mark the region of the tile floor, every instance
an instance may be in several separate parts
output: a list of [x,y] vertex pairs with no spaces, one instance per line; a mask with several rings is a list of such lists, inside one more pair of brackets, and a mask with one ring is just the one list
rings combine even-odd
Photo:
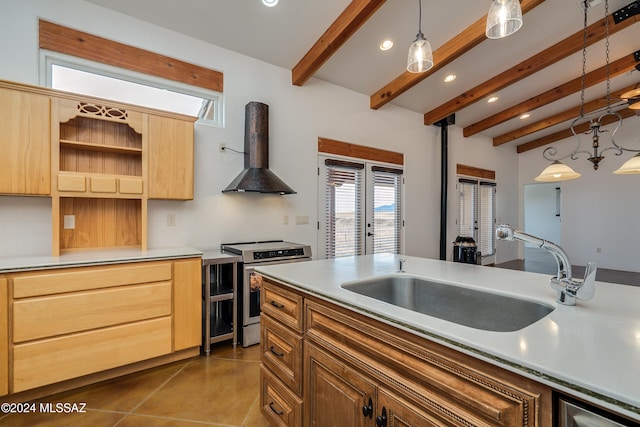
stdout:
[[[219,344],[213,348],[210,357],[197,357],[99,383],[40,399],[44,402],[86,403],[86,412],[78,414],[13,414],[0,417],[0,427],[43,426],[88,426],[92,427],[113,426],[124,427],[139,426],[150,427],[207,426],[230,427],[265,427],[270,426],[260,413],[259,394],[260,345],[255,345],[245,349],[238,347],[234,350],[230,344]],[[6,402],[7,398],[0,398],[0,402]]]

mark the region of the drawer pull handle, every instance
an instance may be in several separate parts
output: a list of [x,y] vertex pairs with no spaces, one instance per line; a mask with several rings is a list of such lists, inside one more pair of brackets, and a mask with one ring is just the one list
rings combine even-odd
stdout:
[[269,351],[270,349],[270,352],[279,357],[283,357],[284,355],[284,353],[277,352],[274,347],[275,346],[270,346]]
[[275,307],[281,309],[285,307],[284,304],[279,303],[274,300],[271,300],[270,304]]
[[280,416],[284,414],[284,411],[279,411],[277,410],[273,407],[274,403],[275,402],[271,402],[269,405],[269,407],[276,415]]

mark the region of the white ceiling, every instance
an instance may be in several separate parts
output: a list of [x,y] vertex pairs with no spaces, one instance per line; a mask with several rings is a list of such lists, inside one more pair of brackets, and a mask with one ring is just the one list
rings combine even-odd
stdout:
[[[270,63],[291,70],[347,6],[351,0],[281,0],[276,7],[267,8],[258,0],[86,0],[93,3]],[[524,24],[521,30],[506,39],[487,40],[395,99],[392,103],[420,113],[425,113],[508,69],[583,28],[583,13],[579,0],[547,0],[524,16]],[[405,71],[407,51],[418,30],[418,0],[388,0],[316,73],[316,77],[369,96]],[[579,52],[497,93],[499,101],[490,105],[483,100],[456,113],[456,124],[464,127],[497,112],[580,76],[582,56]],[[435,50],[487,13],[491,1],[465,0],[423,1],[422,30]],[[640,26],[634,25],[610,37],[610,62],[640,49]],[[580,96],[576,94],[531,112],[530,122],[579,104]],[[590,46],[587,51],[587,72],[605,65],[605,41]],[[640,82],[640,72],[636,71],[611,79],[611,91]],[[520,119],[512,119],[483,133],[492,137],[525,125]],[[589,10],[589,24],[604,17],[604,1]],[[603,83],[586,90],[586,100],[604,95],[607,86]],[[609,13],[629,4],[632,0],[609,0]],[[390,51],[383,52],[377,47],[385,37],[396,43]],[[458,76],[454,82],[446,84],[443,80],[450,72]],[[535,134],[513,142],[519,144],[542,135]],[[548,128],[547,133],[567,126]]]

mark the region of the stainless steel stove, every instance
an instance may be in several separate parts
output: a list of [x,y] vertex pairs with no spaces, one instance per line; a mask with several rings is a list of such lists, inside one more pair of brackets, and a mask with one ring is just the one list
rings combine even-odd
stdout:
[[221,251],[243,256],[243,260],[237,288],[238,315],[237,324],[243,326],[238,331],[238,340],[245,347],[259,343],[260,339],[260,282],[254,269],[258,265],[273,265],[311,260],[311,249],[309,245],[301,244],[280,240],[271,241],[242,242],[234,243],[225,243],[221,245]]

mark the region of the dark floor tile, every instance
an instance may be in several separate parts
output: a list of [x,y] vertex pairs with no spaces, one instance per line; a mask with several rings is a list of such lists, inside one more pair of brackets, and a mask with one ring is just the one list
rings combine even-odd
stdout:
[[231,359],[253,361],[259,362],[261,356],[260,345],[258,344],[244,348],[240,346],[233,347],[231,343],[223,343],[212,346],[211,350],[210,357],[214,357]]
[[88,409],[94,409],[130,412],[180,370],[187,365],[189,361],[181,361],[109,380],[56,395],[40,400],[48,402],[85,402]]
[[225,424],[240,426],[246,418],[251,407],[259,393],[259,363],[210,357],[202,357],[192,361],[182,370],[134,411],[137,414],[145,414],[196,421]]

